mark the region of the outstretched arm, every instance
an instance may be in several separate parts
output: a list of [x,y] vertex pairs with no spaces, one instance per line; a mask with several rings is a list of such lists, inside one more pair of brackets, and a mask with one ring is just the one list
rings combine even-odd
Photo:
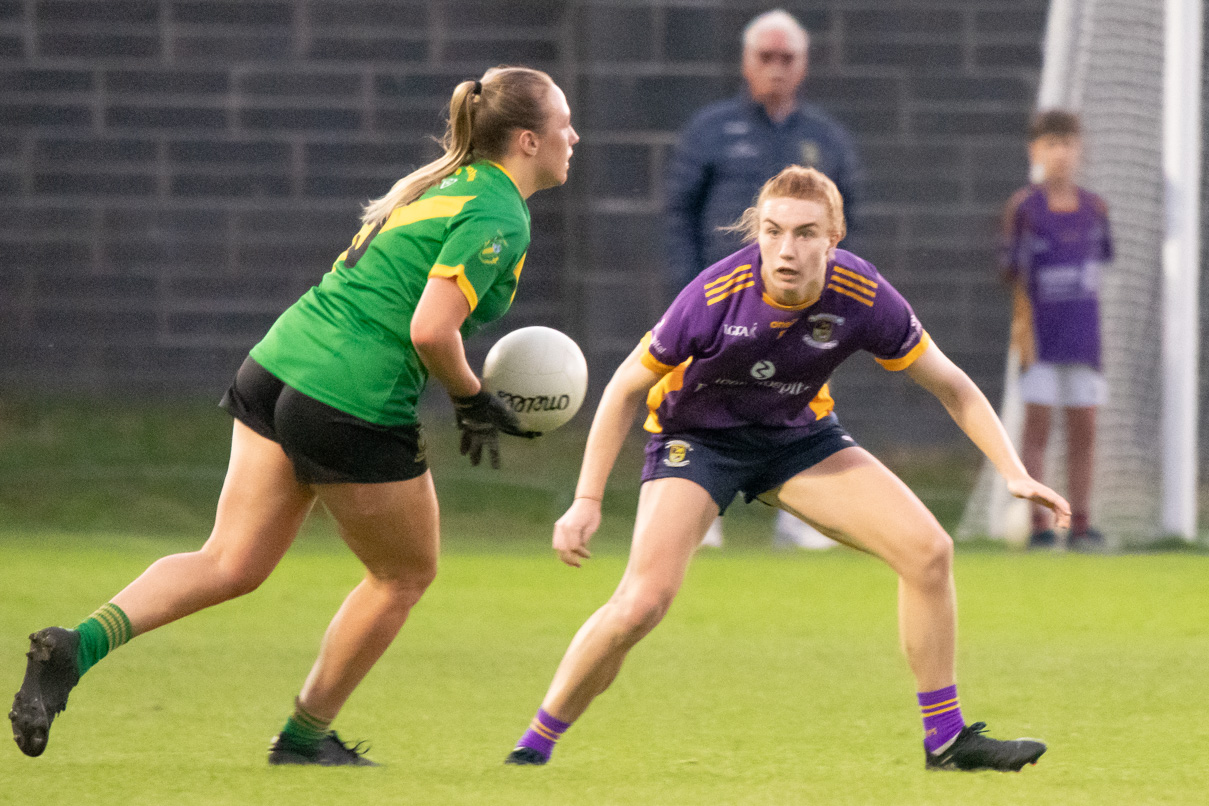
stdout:
[[1012,495],[1043,505],[1054,511],[1058,527],[1069,525],[1070,509],[1068,502],[1054,491],[1032,478],[1025,469],[992,407],[983,394],[964,372],[958,367],[933,343],[906,370],[912,379],[937,397],[957,424],[994,465],[1005,480]]
[[650,389],[661,377],[640,363],[640,357],[645,348],[640,344],[620,365],[604,391],[589,433],[574,501],[569,509],[555,524],[553,546],[562,561],[577,568],[583,559],[591,557],[587,545],[600,524],[601,508],[606,482],[633,420],[634,413]]

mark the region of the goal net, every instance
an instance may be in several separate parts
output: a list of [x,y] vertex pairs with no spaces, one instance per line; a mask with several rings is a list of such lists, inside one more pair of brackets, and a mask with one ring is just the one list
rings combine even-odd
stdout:
[[[1092,520],[1114,548],[1147,543],[1164,534],[1161,484],[1163,460],[1162,420],[1164,378],[1162,374],[1164,202],[1163,138],[1164,60],[1164,0],[1052,0],[1047,28],[1038,109],[1064,108],[1081,114],[1085,155],[1079,183],[1106,198],[1117,255],[1101,279],[1103,368],[1109,388],[1108,401],[1098,412]],[[1028,531],[1028,504],[1011,499],[996,471],[986,462],[955,534],[958,539],[983,536],[1023,541]],[[1043,481],[1063,492],[1066,486],[1065,437],[1061,413],[1055,411]],[[1009,356],[1001,415],[1018,447],[1024,411],[1017,394],[1018,357]]]

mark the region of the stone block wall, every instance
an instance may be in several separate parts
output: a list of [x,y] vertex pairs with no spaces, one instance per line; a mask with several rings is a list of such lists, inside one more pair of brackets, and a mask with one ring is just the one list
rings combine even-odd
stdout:
[[[668,302],[662,276],[662,172],[678,129],[698,107],[737,92],[740,29],[763,5],[712,0],[415,0],[404,2],[345,0],[0,0],[0,389],[119,394],[219,394],[243,355],[279,313],[320,277],[354,233],[360,204],[436,153],[432,142],[453,85],[497,63],[524,63],[548,70],[567,91],[581,137],[568,186],[532,197],[533,243],[514,312],[472,348],[479,360],[495,335],[523,324],[548,323],[576,336],[590,357],[595,391]],[[853,130],[868,171],[868,196],[859,248],[906,294],[937,341],[997,399],[1006,337],[1007,304],[994,279],[994,224],[998,208],[1025,176],[1023,128],[1035,94],[1046,5],[1042,0],[819,0],[783,3],[812,31],[811,73],[804,92]],[[838,410],[860,438],[960,440],[935,402],[902,378],[887,379],[871,360],[856,360],[837,379]]]

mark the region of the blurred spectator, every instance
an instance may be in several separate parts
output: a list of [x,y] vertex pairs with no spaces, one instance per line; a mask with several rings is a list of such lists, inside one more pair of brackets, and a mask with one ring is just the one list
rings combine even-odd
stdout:
[[[672,156],[666,190],[666,210],[669,282],[676,293],[704,269],[742,247],[741,235],[719,229],[734,223],[750,205],[762,184],[791,163],[818,168],[835,182],[843,197],[850,237],[841,245],[849,249],[852,231],[859,229],[861,171],[850,133],[818,107],[802,101],[797,95],[808,70],[808,33],[793,16],[780,9],[759,14],[743,31],[742,72],[747,88],[737,96],[705,107],[684,128]],[[774,543],[781,547],[826,548],[836,544],[794,517],[779,511]],[[721,519],[717,520],[702,545],[722,545]]]
[[684,128],[672,156],[666,190],[670,280],[677,292],[702,270],[743,246],[739,234],[718,229],[733,223],[751,203],[762,183],[791,163],[818,168],[835,182],[843,197],[850,236],[860,228],[861,171],[850,133],[817,106],[802,101],[797,94],[808,71],[808,34],[793,16],[780,9],[759,15],[748,24],[743,33],[742,72],[747,88],[735,97],[704,107]]
[[[1104,547],[1104,538],[1089,522],[1097,407],[1105,402],[1106,386],[1100,367],[1101,350],[1098,297],[1101,267],[1112,259],[1113,249],[1105,200],[1075,184],[1082,148],[1079,117],[1069,112],[1050,110],[1035,116],[1029,127],[1029,159],[1038,181],[1018,191],[1007,203],[1003,218],[1002,268],[1015,293],[1011,341],[1021,356],[1020,393],[1026,408],[1021,457],[1030,475],[1041,481],[1053,407],[1064,408],[1067,440],[1068,494],[1072,510],[1069,549],[1098,551]],[[1058,541],[1047,514],[1034,505],[1029,548],[1050,548]]]

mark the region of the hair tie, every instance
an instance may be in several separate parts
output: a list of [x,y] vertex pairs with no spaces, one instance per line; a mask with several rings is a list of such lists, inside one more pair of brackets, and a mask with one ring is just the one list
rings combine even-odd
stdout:
[[482,84],[480,80],[475,80],[472,94],[477,96],[482,94]]

